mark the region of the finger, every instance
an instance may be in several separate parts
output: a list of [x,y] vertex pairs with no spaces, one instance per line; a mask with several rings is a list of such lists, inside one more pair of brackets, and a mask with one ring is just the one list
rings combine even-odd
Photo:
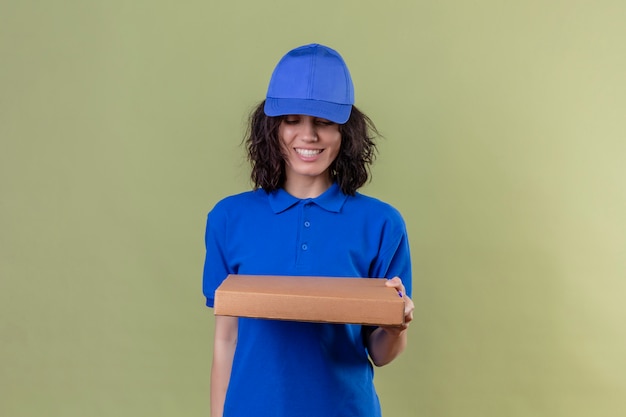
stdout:
[[407,324],[413,320],[414,311],[415,307],[413,302],[410,297],[405,297],[405,323],[408,323]]
[[396,276],[392,278],[386,280],[387,285],[389,285],[394,286],[402,283],[401,278]]
[[410,323],[413,319],[413,310],[410,310],[405,316],[405,324],[406,324]]
[[395,277],[387,280],[385,284],[389,287],[393,287],[397,289],[402,291],[403,294],[405,292],[405,288],[403,284],[402,285],[402,281],[399,277]]

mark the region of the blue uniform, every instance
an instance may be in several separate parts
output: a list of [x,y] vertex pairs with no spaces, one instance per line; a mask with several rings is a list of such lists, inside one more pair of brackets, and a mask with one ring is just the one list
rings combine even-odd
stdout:
[[[337,184],[333,184],[323,195],[310,199],[297,199],[281,189],[271,193],[260,190],[246,192],[221,200],[209,214],[205,238],[207,251],[204,269],[203,289],[209,307],[213,307],[215,290],[228,274],[355,277],[401,277],[409,297],[411,293],[411,269],[409,248],[405,224],[399,212],[389,205],[378,200],[358,193],[354,197],[343,194]],[[309,323],[240,318],[238,340],[224,410],[224,417],[333,417],[380,417],[380,405],[373,384],[373,371],[364,341],[371,329],[358,325]]]

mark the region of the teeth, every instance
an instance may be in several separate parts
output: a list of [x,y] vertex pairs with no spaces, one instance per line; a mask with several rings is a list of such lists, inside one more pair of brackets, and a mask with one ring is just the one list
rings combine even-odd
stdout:
[[295,151],[299,154],[306,157],[314,156],[322,152],[322,150],[318,149],[319,150],[307,149],[302,149],[296,148]]

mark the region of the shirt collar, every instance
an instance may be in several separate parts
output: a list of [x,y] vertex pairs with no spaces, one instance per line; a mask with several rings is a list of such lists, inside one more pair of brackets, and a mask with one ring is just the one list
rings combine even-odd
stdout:
[[286,210],[298,203],[302,201],[311,202],[328,211],[333,212],[340,212],[342,207],[348,197],[341,190],[337,183],[333,183],[330,188],[318,197],[309,199],[300,199],[293,196],[288,193],[282,188],[268,194],[269,202],[273,211],[277,214]]

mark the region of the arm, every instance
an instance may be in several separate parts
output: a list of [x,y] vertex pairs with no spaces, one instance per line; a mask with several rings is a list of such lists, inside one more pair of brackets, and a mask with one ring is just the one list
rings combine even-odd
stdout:
[[399,327],[378,327],[371,333],[368,339],[368,350],[373,363],[377,366],[383,366],[394,360],[405,348],[407,344],[407,331],[409,324],[413,319],[414,303],[405,293],[405,289],[400,278],[396,277],[387,281],[386,285],[397,289],[404,299],[405,303],[405,322],[403,326]]
[[210,403],[212,417],[221,417],[223,413],[225,398],[230,378],[234,354],[237,343],[238,325],[237,317],[215,316],[214,345],[211,372]]

